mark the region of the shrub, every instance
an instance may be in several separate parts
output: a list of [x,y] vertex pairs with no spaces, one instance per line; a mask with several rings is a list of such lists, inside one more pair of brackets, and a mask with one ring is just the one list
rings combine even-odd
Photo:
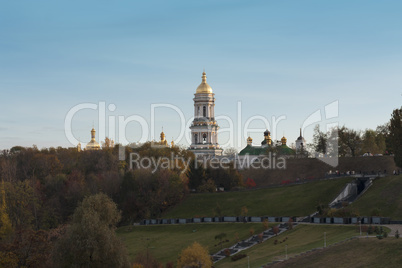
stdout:
[[235,236],[236,243],[237,242],[241,241],[240,240],[239,235],[236,231]]
[[291,218],[289,218],[288,225],[288,230],[292,230],[293,228],[293,219]]
[[272,229],[273,233],[277,236],[277,235],[279,231],[279,227],[278,226],[274,226]]
[[263,233],[259,233],[261,234],[258,234],[259,243],[261,243],[263,240]]
[[255,232],[253,228],[252,227],[249,231],[249,232],[251,236],[254,235],[254,231]]
[[371,215],[372,216],[381,216],[381,210],[378,208],[374,208],[373,210],[372,208]]
[[376,237],[381,240],[382,238],[383,240],[383,235],[377,235]]
[[263,224],[263,226],[264,230],[268,230],[269,226],[269,223],[267,219],[264,219]]
[[231,253],[229,249],[225,249],[224,252],[225,256],[228,257],[229,257]]
[[232,262],[233,261],[236,261],[241,259],[247,257],[247,254],[237,254],[231,257]]
[[397,238],[398,239],[400,235],[399,236],[399,231],[397,229],[395,233],[395,238]]

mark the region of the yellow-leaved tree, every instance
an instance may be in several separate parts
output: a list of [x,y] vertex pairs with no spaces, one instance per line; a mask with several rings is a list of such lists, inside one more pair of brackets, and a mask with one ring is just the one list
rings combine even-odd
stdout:
[[7,212],[7,208],[5,196],[5,190],[4,181],[2,180],[0,187],[1,202],[0,207],[0,239],[6,236],[12,232],[13,231],[11,222],[9,216]]
[[192,245],[187,248],[182,250],[178,259],[177,267],[179,268],[183,268],[187,267],[196,268],[200,267],[204,268],[208,268],[212,267],[213,263],[206,247],[204,247],[195,241]]

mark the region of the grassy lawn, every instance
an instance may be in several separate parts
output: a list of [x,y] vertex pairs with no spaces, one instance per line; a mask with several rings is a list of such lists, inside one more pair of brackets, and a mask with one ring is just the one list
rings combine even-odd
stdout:
[[253,190],[248,191],[207,194],[191,194],[185,201],[168,211],[163,217],[166,218],[186,218],[210,216],[215,216],[214,210],[218,203],[222,211],[221,215],[234,216],[239,216],[241,207],[246,206],[248,210],[248,215],[257,216],[262,216],[266,215],[275,216],[303,216],[308,215],[315,211],[319,202],[326,204],[333,200],[347,183],[354,179],[348,178],[313,182],[300,185],[294,185],[274,188]]
[[[250,267],[260,267],[265,264],[274,260],[285,259],[285,245],[287,245],[288,257],[310,250],[314,248],[323,247],[324,243],[324,232],[326,232],[327,246],[351,237],[359,235],[355,226],[342,226],[320,225],[299,225],[299,226],[278,236],[278,241],[282,241],[287,237],[286,242],[274,244],[275,239],[270,239],[261,244],[244,251],[249,257],[250,261]],[[225,259],[215,264],[215,267],[228,267],[232,268],[239,267],[247,267],[247,258],[245,258],[234,262],[229,259]],[[302,264],[297,267],[304,267]],[[324,266],[315,266],[318,267],[326,267]]]
[[371,216],[374,209],[379,209],[381,216],[391,217],[391,219],[396,220],[402,220],[402,195],[400,194],[402,191],[402,175],[397,176],[389,176],[384,178],[376,179],[371,187],[360,199],[353,203],[351,207],[358,210],[360,215],[364,215]]
[[235,236],[238,232],[239,239],[242,240],[248,238],[250,229],[253,228],[257,234],[263,231],[263,223],[222,223],[220,224],[208,223],[206,224],[165,225],[153,226],[145,226],[121,227],[117,230],[117,234],[123,241],[127,247],[132,260],[134,260],[138,253],[142,252],[146,252],[147,246],[149,251],[159,262],[164,263],[171,261],[176,262],[179,252],[196,241],[203,245],[208,247],[210,253],[214,253],[220,250],[220,246],[215,246],[219,241],[213,238],[218,234],[224,232],[227,236],[228,242],[223,244],[223,248],[230,246],[236,243]]
[[345,243],[309,254],[304,255],[273,266],[274,267],[329,267],[327,268],[336,267],[401,267],[402,259],[402,239],[389,238],[381,240],[374,238],[367,239],[357,239]]

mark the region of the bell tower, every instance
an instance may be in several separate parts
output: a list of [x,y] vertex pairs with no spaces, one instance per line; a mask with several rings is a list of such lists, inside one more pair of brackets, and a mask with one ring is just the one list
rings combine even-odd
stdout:
[[194,119],[192,125],[190,126],[191,132],[191,139],[192,141],[189,150],[193,152],[197,157],[208,156],[212,157],[217,156],[221,156],[223,151],[218,144],[218,136],[217,132],[219,128],[215,120],[214,114],[215,100],[213,91],[206,81],[206,73],[203,71],[201,84],[197,88],[194,99]]

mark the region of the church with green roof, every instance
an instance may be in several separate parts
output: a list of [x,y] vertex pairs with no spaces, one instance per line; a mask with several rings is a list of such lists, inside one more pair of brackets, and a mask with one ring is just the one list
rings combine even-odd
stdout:
[[[274,154],[275,156],[279,156],[287,158],[294,157],[296,153],[293,149],[287,146],[287,139],[283,136],[281,140],[281,145],[274,145],[271,138],[270,133],[267,129],[264,133],[264,138],[260,146],[253,145],[251,136],[247,138],[247,146],[239,152],[237,156],[237,160],[239,163],[243,163],[242,166],[248,167],[250,164],[260,160],[270,154]],[[245,166],[244,163],[249,163]]]

